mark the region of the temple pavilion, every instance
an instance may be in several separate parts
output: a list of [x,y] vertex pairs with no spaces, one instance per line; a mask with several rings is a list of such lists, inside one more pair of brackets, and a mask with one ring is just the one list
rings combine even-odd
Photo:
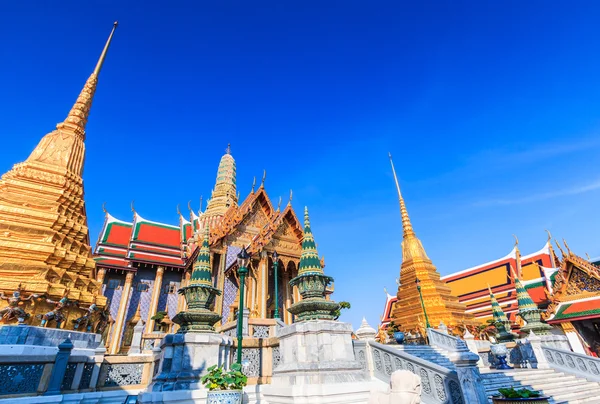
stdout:
[[158,341],[164,333],[176,331],[178,326],[170,320],[179,312],[185,309],[185,299],[176,292],[189,282],[193,264],[206,227],[208,226],[213,285],[223,292],[216,300],[215,311],[221,315],[221,326],[234,320],[239,306],[239,281],[237,273],[237,255],[244,246],[252,256],[249,275],[246,279],[245,306],[250,312],[250,319],[273,319],[275,303],[272,253],[277,251],[279,258],[278,284],[279,288],[279,307],[283,322],[290,324],[294,318],[286,309],[301,298],[297,289],[288,285],[297,274],[301,253],[303,229],[292,207],[292,194],[286,206],[281,209],[281,198],[275,207],[266,193],[264,177],[257,190],[255,184],[245,199],[239,204],[236,186],[236,165],[229,146],[219,163],[214,189],[205,209],[198,212],[189,209],[189,215],[185,216],[178,210],[178,224],[161,223],[146,219],[132,206],[133,218],[129,221],[116,218],[105,210],[105,219],[94,253],[97,269],[97,281],[102,283],[103,293],[109,301],[111,329],[106,339],[109,353],[126,352],[131,340],[133,328],[140,318],[145,324],[144,342]]

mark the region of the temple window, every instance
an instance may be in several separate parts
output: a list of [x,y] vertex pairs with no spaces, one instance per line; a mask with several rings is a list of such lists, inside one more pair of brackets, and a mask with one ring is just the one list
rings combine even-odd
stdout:
[[147,283],[141,282],[137,284],[136,288],[138,292],[145,292],[149,290],[149,286]]
[[107,284],[107,288],[110,289],[116,289],[120,287],[121,285],[121,281],[118,279],[109,279]]
[[164,293],[167,294],[173,294],[177,293],[178,286],[177,282],[170,281],[169,284],[165,285],[164,289]]

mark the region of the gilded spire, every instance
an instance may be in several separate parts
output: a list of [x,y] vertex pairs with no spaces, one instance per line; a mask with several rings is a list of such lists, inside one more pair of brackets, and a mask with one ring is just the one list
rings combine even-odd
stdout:
[[311,229],[308,208],[305,206],[304,219],[304,235],[302,243],[302,251],[298,271],[298,275],[309,273],[323,273],[313,234]]
[[80,94],[64,122],[56,127],[59,128],[67,126],[72,128],[84,138],[84,132],[90,112],[91,106],[96,89],[98,80],[98,76],[103,65],[115,31],[119,23],[115,22],[102,52],[94,70],[86,82],[83,89]]
[[289,201],[288,202],[287,206],[291,206],[293,197],[293,190],[290,189]]
[[402,196],[394,165],[393,162],[391,153],[389,153],[389,156],[393,174],[397,190],[400,207],[401,216],[403,228],[403,236],[405,239],[409,237],[414,237],[415,235],[408,214],[403,197]]
[[209,232],[209,227],[208,224],[205,228],[204,238],[201,245],[199,253],[196,260],[193,265],[193,270],[191,275],[190,286],[197,285],[202,285],[212,287],[212,282],[210,262]]
[[403,239],[402,244],[403,262],[406,262],[412,259],[418,259],[429,260],[429,259],[420,241],[416,236],[409,218],[405,203],[401,193],[399,184],[396,173],[391,154],[390,152],[389,156],[393,174],[398,194],[403,230]]

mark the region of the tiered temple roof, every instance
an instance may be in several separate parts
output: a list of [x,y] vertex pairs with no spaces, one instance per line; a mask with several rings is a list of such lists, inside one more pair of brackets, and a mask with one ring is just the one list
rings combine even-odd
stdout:
[[515,286],[510,269],[521,268],[519,279],[536,304],[544,308],[548,303],[547,294],[552,292],[552,280],[557,271],[555,267],[556,258],[549,240],[543,248],[531,254],[522,257],[517,243],[510,253],[502,258],[442,277],[452,290],[453,295],[458,296],[460,301],[466,304],[469,312],[482,321],[492,318],[492,306],[487,286],[489,284],[499,304],[510,320],[514,322],[518,307]]

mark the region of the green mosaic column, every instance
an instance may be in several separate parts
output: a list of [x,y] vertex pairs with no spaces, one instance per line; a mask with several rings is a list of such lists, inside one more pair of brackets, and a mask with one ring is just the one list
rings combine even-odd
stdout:
[[220,315],[210,310],[214,302],[216,296],[221,294],[221,291],[212,286],[212,282],[210,261],[209,230],[208,226],[206,226],[204,238],[197,257],[193,265],[193,270],[191,275],[190,284],[182,288],[177,292],[184,295],[188,306],[188,310],[177,314],[173,319],[174,322],[180,325],[179,333],[194,332],[214,332],[214,324],[220,319]]
[[298,272],[298,276],[290,281],[290,286],[297,286],[302,299],[290,307],[288,311],[295,315],[299,321],[320,319],[335,320],[335,311],[339,308],[339,304],[335,302],[326,300],[325,295],[326,288],[333,280],[333,278],[325,275],[323,271],[310,225],[309,215],[307,206],[305,208],[304,234],[301,257]]
[[532,331],[537,335],[541,335],[548,334],[552,327],[541,320],[541,311],[534,302],[513,271],[514,282],[517,293],[518,309],[518,315],[527,323],[519,331],[527,336]]
[[517,335],[511,332],[511,325],[506,315],[501,308],[490,287],[488,283],[488,290],[489,290],[494,322],[498,333],[496,337],[499,342],[511,341],[514,340]]

